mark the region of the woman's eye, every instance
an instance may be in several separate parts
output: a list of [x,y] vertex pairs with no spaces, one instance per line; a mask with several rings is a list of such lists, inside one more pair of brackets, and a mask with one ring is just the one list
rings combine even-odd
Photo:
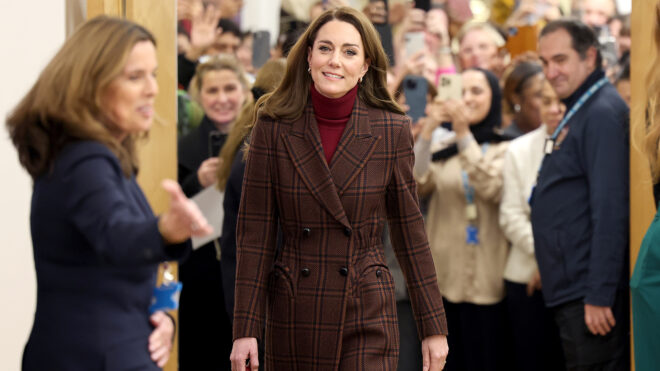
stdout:
[[357,52],[351,49],[348,49],[346,52],[346,54],[350,56],[354,56],[357,55]]
[[323,45],[319,47],[319,50],[323,52],[330,51],[330,48],[324,45]]

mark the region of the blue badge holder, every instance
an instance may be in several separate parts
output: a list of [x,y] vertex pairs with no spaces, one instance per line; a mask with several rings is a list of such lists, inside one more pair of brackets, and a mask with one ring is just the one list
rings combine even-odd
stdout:
[[179,305],[179,299],[182,286],[182,282],[170,282],[154,288],[151,304],[149,308],[149,313],[152,314],[157,311],[169,311],[178,309]]
[[479,244],[478,233],[478,229],[476,226],[472,225],[468,225],[466,229],[466,243],[472,245],[477,245]]

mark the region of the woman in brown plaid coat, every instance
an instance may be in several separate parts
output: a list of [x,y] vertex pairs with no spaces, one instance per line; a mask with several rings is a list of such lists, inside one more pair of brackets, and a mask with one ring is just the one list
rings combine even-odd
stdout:
[[[448,352],[444,311],[417,197],[412,171],[414,160],[409,120],[392,100],[386,88],[386,58],[374,27],[362,13],[350,8],[328,10],[315,20],[291,50],[284,80],[274,92],[261,98],[257,104],[261,107],[251,138],[237,229],[237,270],[232,361],[232,371],[244,371],[247,359],[252,370],[258,370],[257,340],[265,342],[265,370],[396,370],[399,342],[393,281],[385,261],[382,242],[383,222],[387,219],[397,257],[405,274],[422,344],[425,370],[441,370]],[[283,242],[281,250],[276,249],[279,228]]]

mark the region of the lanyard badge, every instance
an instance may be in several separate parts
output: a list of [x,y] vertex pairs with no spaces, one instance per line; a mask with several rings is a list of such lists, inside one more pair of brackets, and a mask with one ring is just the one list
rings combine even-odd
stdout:
[[[466,243],[469,245],[475,246],[479,244],[479,236],[478,238],[479,231],[477,225],[478,212],[474,198],[475,190],[469,183],[469,178],[467,172],[462,171],[462,180],[466,201],[466,206],[465,213],[468,224],[466,228]],[[488,142],[482,144],[482,153],[485,154],[488,148]]]
[[163,283],[159,286],[155,287],[152,295],[151,304],[149,308],[149,313],[152,314],[157,311],[169,311],[178,309],[179,305],[179,299],[182,286],[181,282],[176,281],[171,266],[167,263],[163,263]]

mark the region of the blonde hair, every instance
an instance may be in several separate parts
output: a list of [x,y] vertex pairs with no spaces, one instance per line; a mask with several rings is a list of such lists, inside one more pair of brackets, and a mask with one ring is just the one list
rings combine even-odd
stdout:
[[[255,103],[253,98],[245,104],[234,123],[234,125],[225,142],[219,155],[221,160],[217,175],[217,187],[221,190],[225,189],[232,165],[239,148],[252,129],[255,123]],[[286,69],[286,60],[282,58],[278,59],[270,60],[263,65],[256,75],[253,91],[258,89],[263,93],[268,93],[273,91],[280,83]]]
[[308,101],[310,87],[312,80],[307,70],[308,66],[307,60],[308,50],[312,47],[320,28],[327,23],[334,20],[348,23],[355,27],[361,36],[365,54],[365,60],[370,61],[370,65],[358,89],[358,98],[367,105],[396,113],[403,114],[403,110],[393,99],[387,88],[386,73],[388,66],[388,61],[378,34],[373,25],[362,12],[349,7],[341,7],[327,10],[311,23],[292,48],[287,59],[287,68],[282,82],[275,91],[262,97],[257,103],[259,113],[275,119],[295,120],[301,116]]
[[227,70],[232,71],[237,77],[242,86],[245,93],[249,90],[250,84],[246,76],[243,68],[235,56],[228,54],[221,54],[211,58],[203,63],[201,63],[196,67],[196,71],[189,85],[189,96],[201,106],[201,91],[204,77],[208,72]]
[[20,162],[34,179],[50,170],[57,155],[67,143],[80,140],[94,140],[106,145],[118,158],[124,175],[128,177],[137,172],[138,167],[135,146],[136,135],[128,135],[120,142],[113,134],[113,125],[105,115],[102,106],[102,97],[111,82],[121,74],[132,48],[139,42],[146,41],[157,44],[152,34],[142,26],[126,20],[104,16],[98,16],[82,24],[64,44],[42,72],[33,86],[7,118],[7,130],[18,152]]
[[647,95],[648,99],[647,104],[645,123],[646,124],[642,150],[646,155],[649,161],[651,167],[651,171],[654,183],[657,183],[660,178],[660,158],[658,154],[660,147],[660,64],[660,1],[656,5],[656,20],[654,28],[654,38],[656,46],[656,56],[647,75],[647,80],[649,83],[647,89]]
[[456,38],[459,46],[465,36],[470,32],[474,30],[481,30],[487,33],[491,40],[498,49],[504,47],[506,43],[506,41],[502,35],[491,24],[484,22],[471,21],[465,24],[459,31]]

